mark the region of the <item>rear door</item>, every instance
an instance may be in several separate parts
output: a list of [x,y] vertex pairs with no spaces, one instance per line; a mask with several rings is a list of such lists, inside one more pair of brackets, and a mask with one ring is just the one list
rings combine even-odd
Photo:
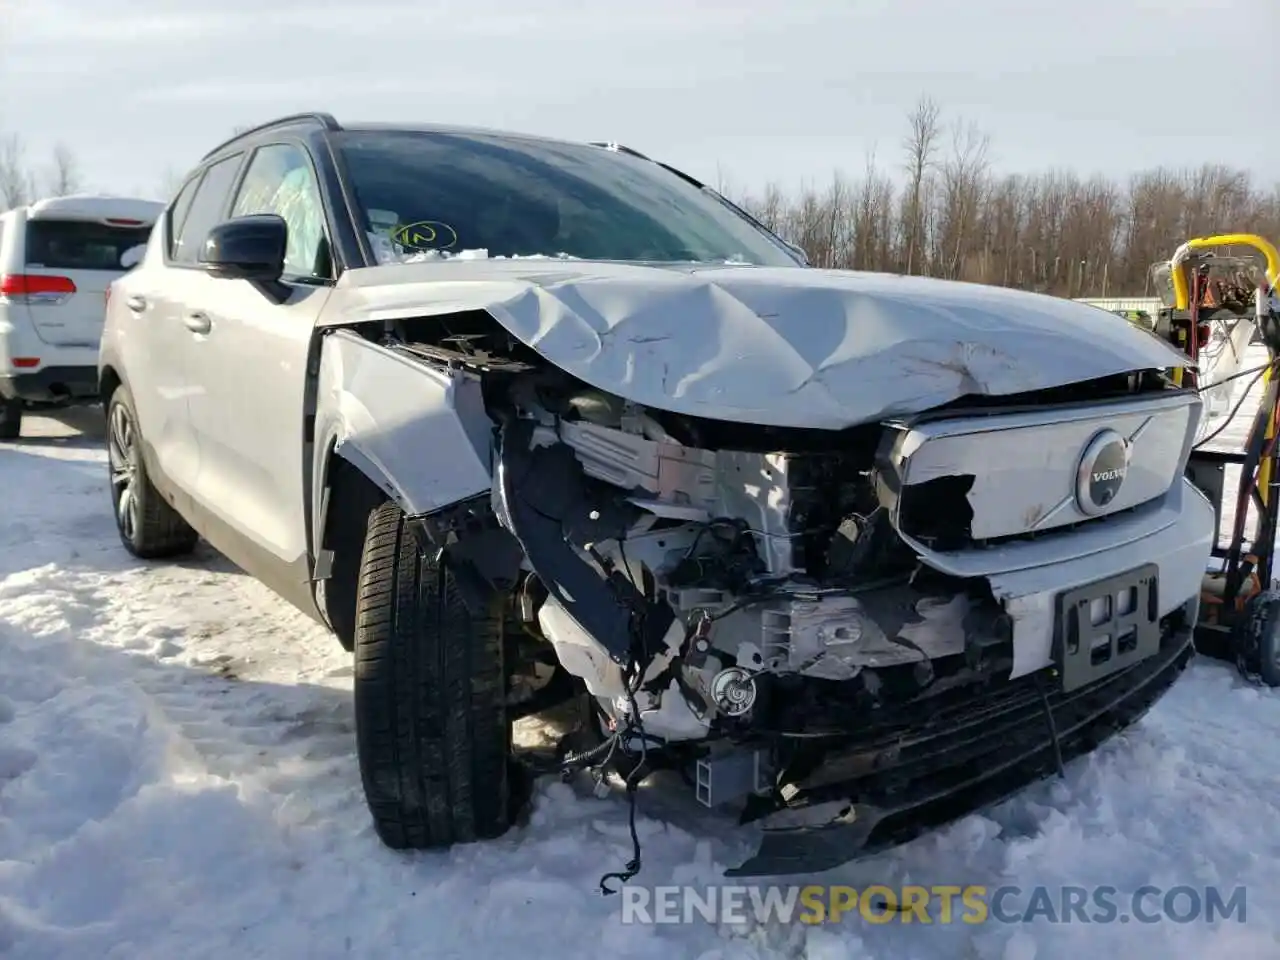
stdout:
[[22,300],[37,336],[47,345],[96,348],[101,335],[107,287],[139,260],[155,221],[113,217],[89,219],[35,214],[25,224],[24,264],[20,278],[24,287]]
[[[191,509],[202,453],[192,414],[193,397],[200,389],[193,379],[193,365],[209,348],[184,324],[184,304],[193,289],[203,289],[204,272],[196,258],[210,229],[223,219],[245,155],[241,152],[211,163],[200,177],[191,179],[176,198],[161,248],[147,252],[148,267],[133,272],[119,282],[111,300],[114,311],[121,292],[132,294],[137,310],[126,301],[119,308],[129,310],[133,329],[130,343],[122,349],[136,354],[125,358],[143,435],[155,448],[158,465],[172,491],[185,497],[181,508],[191,523],[199,518]],[[146,386],[136,382],[138,371],[146,371]]]
[[190,352],[194,350],[188,330],[181,323],[180,299],[189,280],[202,274],[196,262],[196,252],[209,228],[223,216],[243,156],[238,154],[193,173],[178,192],[152,238],[143,263],[113,284],[109,306],[113,338],[111,344],[133,398],[148,461],[147,465],[162,492],[184,515],[190,512],[190,492],[194,486],[200,454],[190,419]]

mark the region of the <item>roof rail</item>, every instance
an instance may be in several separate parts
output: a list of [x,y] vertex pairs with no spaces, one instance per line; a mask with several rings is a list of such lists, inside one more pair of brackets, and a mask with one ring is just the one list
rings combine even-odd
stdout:
[[590,141],[590,145],[625,154],[644,160],[652,159],[639,151],[622,144],[610,141]]
[[241,131],[211,149],[201,158],[205,160],[243,137],[270,129],[274,127],[301,122],[308,121],[321,126],[328,131],[338,131],[342,129],[339,123],[331,114],[323,112],[304,112],[280,117]]
[[615,142],[595,141],[589,141],[590,145],[637,158],[644,161],[654,163],[698,188],[705,188],[707,185],[686,173],[664,162],[655,160],[643,153],[633,148]]
[[698,188],[709,192],[721,203],[746,220],[767,236],[791,249],[792,245],[786,241],[747,211],[726,197],[718,190],[673,166],[664,162],[655,160],[637,150],[615,142],[597,141],[589,141],[590,145],[625,154],[655,164]]

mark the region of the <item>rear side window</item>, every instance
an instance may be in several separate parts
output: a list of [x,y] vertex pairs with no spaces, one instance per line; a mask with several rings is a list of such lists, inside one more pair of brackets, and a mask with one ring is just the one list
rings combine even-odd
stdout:
[[197,176],[187,181],[172,202],[166,214],[167,220],[166,238],[167,252],[170,258],[174,258],[177,245],[177,239],[191,205],[196,190],[201,179]]
[[145,247],[151,231],[151,226],[118,226],[89,221],[65,220],[28,220],[26,227],[26,267],[37,269],[121,271],[132,265],[133,259],[125,259],[125,254],[141,245]]
[[195,265],[200,250],[211,229],[220,222],[227,207],[230,192],[240,166],[243,155],[238,154],[215,163],[208,168],[196,191],[177,234],[177,241],[172,255],[174,262],[186,265]]

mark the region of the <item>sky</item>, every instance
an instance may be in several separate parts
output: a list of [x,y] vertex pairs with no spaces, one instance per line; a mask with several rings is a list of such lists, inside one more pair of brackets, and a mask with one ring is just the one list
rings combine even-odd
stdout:
[[[857,177],[871,152],[890,173],[901,167],[907,114],[922,95],[934,98],[948,120],[973,121],[991,136],[991,159],[999,170],[1027,172],[1061,167],[1122,178],[1141,168],[1221,162],[1252,170],[1264,183],[1280,182],[1280,7],[1276,0],[829,0],[344,0],[0,0],[0,132],[20,134],[33,162],[43,161],[58,140],[73,148],[89,188],[156,195],[235,128],[302,110],[325,110],[340,120],[445,122],[623,143],[740,193],[775,182],[787,189],[828,182],[835,170]],[[1192,72],[1207,66],[1231,73],[1223,77]]]

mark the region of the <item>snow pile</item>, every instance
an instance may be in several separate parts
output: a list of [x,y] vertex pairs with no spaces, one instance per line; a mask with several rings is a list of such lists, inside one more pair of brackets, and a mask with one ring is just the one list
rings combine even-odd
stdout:
[[[463,249],[456,251],[437,249],[406,250],[385,233],[369,232],[367,234],[379,264],[453,261],[493,260],[544,261],[550,260],[567,261],[583,259],[564,252],[553,254],[533,254],[491,255],[486,248]],[[686,263],[703,263],[727,266],[751,266],[750,262],[740,256],[718,261],[682,261]]]
[[379,264],[431,262],[450,260],[561,260],[574,260],[579,259],[564,252],[553,255],[539,254],[503,256],[491,256],[486,248],[465,249],[457,251],[442,249],[430,249],[408,250],[401,244],[393,240],[387,232],[368,231],[367,235]]
[[[1280,832],[1276,830],[1280,695],[1244,687],[1226,666],[1198,663],[1140,726],[1069,769],[1067,781],[1042,784],[984,816],[975,816],[891,854],[817,878],[842,884],[1112,885],[1126,891],[1145,884],[1248,887],[1248,922],[1128,924],[869,925],[855,918],[836,926],[781,929],[624,925],[619,897],[600,897],[597,879],[630,857],[625,802],[554,782],[541,785],[529,821],[498,841],[431,854],[399,855],[378,845],[363,805],[353,751],[349,658],[330,637],[209,551],[178,564],[146,566],[127,559],[118,545],[107,505],[104,456],[97,441],[48,437],[0,446],[5,509],[0,525],[0,955],[9,960],[395,957],[626,958],[880,960],[1073,960],[1092,955],[1195,960],[1279,956]],[[697,817],[655,789],[640,794],[644,869],[636,884],[715,884],[724,865],[741,861],[750,845],[734,828]]]
[[423,250],[404,255],[399,258],[400,262],[410,263],[446,260],[573,260],[579,259],[563,252],[553,255],[540,254],[518,255],[496,255],[491,257],[487,249],[479,248],[477,249],[466,249],[455,252],[444,250]]

